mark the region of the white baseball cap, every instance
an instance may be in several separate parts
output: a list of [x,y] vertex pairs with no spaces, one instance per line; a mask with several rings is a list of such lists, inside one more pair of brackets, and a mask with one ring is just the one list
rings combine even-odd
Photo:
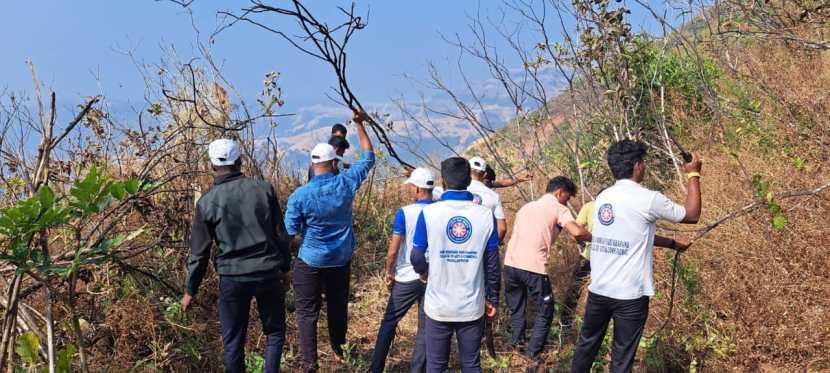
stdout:
[[319,143],[314,147],[310,153],[311,161],[313,164],[320,163],[328,161],[335,159],[342,160],[342,158],[336,154],[336,150],[333,146],[326,143]]
[[426,189],[433,189],[435,186],[435,175],[433,171],[427,168],[419,167],[412,171],[409,178],[403,184],[411,184],[419,188]]
[[487,166],[486,162],[483,158],[476,156],[477,157],[472,157],[469,161],[470,167],[473,171],[474,170],[482,172],[485,172]]
[[226,139],[219,139],[210,143],[208,149],[208,154],[212,164],[216,166],[224,166],[233,165],[240,158],[240,153],[238,145],[234,140]]

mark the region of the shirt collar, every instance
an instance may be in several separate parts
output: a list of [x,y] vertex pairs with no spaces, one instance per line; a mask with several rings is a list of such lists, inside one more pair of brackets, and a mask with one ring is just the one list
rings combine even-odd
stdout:
[[475,180],[471,180],[471,186],[474,185],[485,188],[487,188],[487,186],[483,183],[481,181]]
[[311,179],[311,181],[323,180],[332,178],[336,176],[337,174],[333,172],[325,172],[327,173],[316,175],[314,175]]
[[214,185],[217,185],[235,180],[240,178],[244,176],[241,172],[233,172],[231,173],[225,174],[218,176],[217,175],[214,179]]
[[473,194],[467,191],[447,190],[442,194],[441,199],[443,201],[449,200],[464,201],[473,201]]
[[561,205],[561,204],[555,196],[551,193],[546,193],[540,197],[539,200],[540,201],[544,203],[552,203],[557,205]]
[[430,199],[423,199],[422,200],[418,200],[417,199],[416,204],[430,204],[434,201]]
[[620,179],[616,181],[615,185],[628,185],[639,186],[640,184],[633,180],[629,179]]

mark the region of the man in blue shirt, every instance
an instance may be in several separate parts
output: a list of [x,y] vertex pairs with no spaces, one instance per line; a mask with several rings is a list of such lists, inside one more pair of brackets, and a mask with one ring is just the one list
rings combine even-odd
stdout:
[[317,145],[311,152],[311,159],[314,175],[310,182],[294,191],[288,200],[285,219],[286,231],[291,236],[299,235],[303,238],[293,272],[293,284],[295,295],[296,314],[299,329],[304,371],[313,372],[317,370],[317,327],[323,292],[326,296],[329,334],[331,347],[336,355],[342,356],[342,345],[346,343],[350,270],[350,262],[356,245],[352,225],[352,205],[355,194],[375,163],[373,147],[363,124],[365,113],[355,113],[353,120],[356,125],[362,151],[360,159],[353,163],[349,169],[335,173],[340,158],[331,145],[325,143]]
[[378,334],[372,357],[371,373],[383,373],[387,356],[399,322],[414,304],[418,301],[418,329],[416,337],[416,345],[411,359],[410,372],[424,372],[426,361],[425,348],[423,300],[423,296],[426,285],[415,271],[410,261],[410,254],[413,248],[413,237],[417,220],[424,207],[432,203],[432,192],[435,185],[435,174],[427,168],[418,168],[413,170],[406,183],[415,202],[399,209],[395,216],[387,255],[385,280],[387,287],[391,290],[387,306]]
[[425,329],[427,343],[427,372],[445,372],[448,367],[451,339],[454,333],[457,337],[461,368],[464,373],[481,372],[480,361],[480,349],[485,317],[495,317],[498,304],[500,283],[499,242],[495,218],[491,209],[473,202],[474,196],[467,189],[471,183],[470,166],[464,158],[454,157],[443,161],[441,165],[442,177],[445,189],[440,201],[424,207],[416,223],[412,253],[410,259],[415,271],[427,279],[427,285],[424,297]]

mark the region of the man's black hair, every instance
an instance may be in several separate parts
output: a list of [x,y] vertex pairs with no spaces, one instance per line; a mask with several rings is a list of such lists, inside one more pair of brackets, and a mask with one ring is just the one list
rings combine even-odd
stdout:
[[489,165],[486,166],[485,174],[485,178],[493,182],[496,180],[496,173],[494,169]]
[[343,124],[337,123],[333,125],[331,129],[331,134],[336,134],[334,133],[342,132],[344,136],[347,134],[347,129]]
[[576,185],[568,177],[562,176],[557,176],[549,180],[546,190],[547,193],[553,193],[558,190],[562,189],[567,192],[572,196],[576,195],[577,189]]
[[328,144],[332,146],[337,150],[342,149],[344,150],[349,149],[350,145],[348,141],[345,138],[337,136],[331,136],[330,140],[329,138]]
[[611,145],[607,152],[607,162],[614,178],[618,180],[631,178],[633,175],[633,170],[635,163],[643,160],[647,152],[646,146],[642,143],[638,141],[627,140],[623,140]]
[[242,161],[240,157],[231,165],[226,165],[220,166],[212,165],[213,169],[217,172],[227,173],[231,173],[240,172],[241,170]]
[[441,174],[448,190],[466,190],[471,183],[470,168],[468,161],[461,157],[451,157],[441,162]]

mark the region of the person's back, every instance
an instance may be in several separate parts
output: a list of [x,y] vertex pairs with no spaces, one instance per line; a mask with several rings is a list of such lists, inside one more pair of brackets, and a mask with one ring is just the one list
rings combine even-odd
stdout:
[[424,299],[427,351],[427,372],[444,372],[448,368],[451,338],[454,334],[458,342],[459,361],[463,372],[481,372],[480,353],[484,316],[494,318],[497,312],[501,279],[499,255],[499,239],[496,229],[496,223],[491,210],[474,202],[474,195],[466,190],[471,180],[470,165],[464,158],[456,157],[444,160],[441,165],[442,178],[446,190],[442,195],[442,200],[425,207],[418,218],[413,239],[413,247],[410,259],[413,267],[427,283]]
[[216,271],[219,275],[219,293],[218,306],[223,348],[225,372],[245,372],[244,353],[251,302],[255,298],[262,327],[262,331],[266,338],[264,372],[278,372],[284,342],[285,326],[283,274],[290,268],[289,239],[283,229],[282,216],[273,187],[267,182],[246,178],[241,172],[238,146],[233,140],[221,139],[210,143],[208,150],[214,173],[214,186],[197,201],[191,229],[191,253],[189,258],[186,292],[181,301],[182,310],[186,312],[206,273],[211,256],[211,248],[215,242],[219,248],[215,259]]
[[[459,192],[444,192],[444,200],[425,207],[422,212],[424,221],[428,222],[426,232],[430,249],[427,255],[430,266],[426,292],[425,313],[434,320],[447,322],[456,321],[468,321],[480,318],[484,313],[484,269],[482,263],[484,251],[495,228],[495,222],[491,211],[485,207],[466,200],[458,200],[446,199]],[[489,247],[498,246],[496,242],[489,243]]]
[[289,210],[286,217],[286,223],[293,222],[300,229],[296,232],[289,228],[290,233],[303,235],[303,240],[298,256],[308,264],[316,266],[332,266],[343,265],[351,259],[355,242],[352,223],[353,218],[352,203],[356,193],[374,163],[374,155],[370,151],[364,153],[361,159],[353,163],[352,167],[336,174],[331,172],[313,177],[309,183],[297,189],[290,197],[288,202]]
[[286,231],[291,236],[302,235],[302,242],[293,270],[293,281],[297,320],[300,337],[303,371],[314,371],[318,370],[317,339],[317,324],[324,293],[326,303],[330,345],[336,355],[342,356],[348,328],[348,305],[351,261],[355,246],[352,218],[352,204],[357,191],[373,166],[375,159],[373,147],[363,124],[365,114],[356,112],[353,119],[357,129],[362,156],[348,169],[336,173],[341,158],[332,144],[322,143],[316,145],[309,154],[314,174],[309,183],[294,191],[289,198],[285,216]]
[[546,273],[546,266],[548,261],[550,249],[564,225],[574,220],[568,208],[557,201],[553,194],[547,193],[537,200],[529,202],[519,209],[516,215],[512,233],[505,254],[505,265],[537,273]]
[[593,239],[591,245],[591,255],[592,281],[589,290],[594,293],[619,299],[633,299],[654,294],[652,274],[652,252],[657,220],[662,217],[677,223],[683,219],[686,213],[685,209],[669,200],[659,192],[649,190],[634,181],[623,179],[599,194],[594,203]]
[[607,152],[608,167],[616,180],[615,184],[599,194],[594,203],[594,218],[590,258],[591,278],[582,326],[575,350],[571,371],[577,373],[589,372],[603,339],[610,320],[614,319],[614,328],[611,358],[611,372],[631,372],[648,316],[650,297],[654,295],[652,264],[653,246],[665,247],[681,251],[688,248],[688,243],[665,237],[655,236],[656,220],[663,219],[676,223],[698,223],[701,211],[700,182],[701,161],[696,155],[682,167],[687,173],[687,194],[684,206],[674,203],[661,193],[640,186],[646,173],[646,163],[647,145],[631,140],[623,140],[611,145]]
[[573,182],[565,176],[556,176],[549,181],[545,194],[538,199],[528,203],[520,209],[516,216],[512,235],[509,241],[504,260],[505,296],[511,316],[511,344],[519,349],[525,344],[526,318],[527,304],[533,302],[536,306],[536,314],[527,348],[527,355],[538,364],[542,363],[539,359],[547,339],[555,310],[554,296],[548,275],[547,267],[550,250],[562,230],[566,230],[576,239],[582,241],[590,239],[590,235],[581,227],[576,224],[570,210],[566,205],[577,190]]
[[[299,256],[309,264],[332,263],[342,264],[350,258],[354,244],[354,237],[352,223],[352,203],[356,189],[346,173],[330,174],[315,176],[308,184],[297,189],[288,202],[299,208],[304,217],[302,230],[303,242],[301,246]],[[326,248],[319,250],[314,248]]]
[[271,184],[245,177],[241,173],[228,175],[217,182],[196,204],[203,220],[212,226],[219,251],[216,257],[217,272],[221,275],[234,275],[273,270],[279,266],[286,266],[289,261],[278,252],[279,245],[284,245],[274,233],[274,228],[282,225],[281,216],[275,216],[278,210],[272,201],[276,201]]

